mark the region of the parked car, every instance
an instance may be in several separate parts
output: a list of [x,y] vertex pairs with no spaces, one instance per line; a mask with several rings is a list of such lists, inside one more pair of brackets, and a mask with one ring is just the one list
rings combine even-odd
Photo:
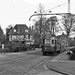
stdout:
[[75,47],[74,47],[70,49],[70,55],[69,55],[71,60],[75,60]]

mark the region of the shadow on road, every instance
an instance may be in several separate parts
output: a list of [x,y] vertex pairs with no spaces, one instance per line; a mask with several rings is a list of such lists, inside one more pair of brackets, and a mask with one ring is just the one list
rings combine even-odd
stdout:
[[37,52],[26,53],[32,55],[44,56],[57,56],[53,54],[49,54],[43,55],[43,53],[41,51],[37,51]]
[[35,55],[42,56],[42,52],[40,51],[35,52],[28,53],[26,54]]

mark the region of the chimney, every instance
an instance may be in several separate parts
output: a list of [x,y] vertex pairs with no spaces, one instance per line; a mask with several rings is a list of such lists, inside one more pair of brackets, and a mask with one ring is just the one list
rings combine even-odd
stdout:
[[31,30],[31,27],[28,28]]
[[34,26],[32,26],[32,30],[34,30]]

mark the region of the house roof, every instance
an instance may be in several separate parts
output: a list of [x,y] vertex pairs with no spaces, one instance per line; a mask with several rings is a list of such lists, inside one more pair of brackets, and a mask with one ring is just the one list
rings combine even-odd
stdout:
[[26,24],[17,24],[13,27],[16,29],[20,28],[19,29],[21,30],[22,29],[28,29],[28,28]]
[[62,37],[67,38],[67,34],[66,36],[63,32],[62,35],[56,36],[59,38],[64,38]]
[[[29,34],[33,34],[33,31],[26,26],[28,25],[22,24],[16,24],[12,30],[10,30],[9,35],[20,35]],[[28,30],[28,32],[25,32],[25,30]],[[16,30],[16,32],[13,31]]]

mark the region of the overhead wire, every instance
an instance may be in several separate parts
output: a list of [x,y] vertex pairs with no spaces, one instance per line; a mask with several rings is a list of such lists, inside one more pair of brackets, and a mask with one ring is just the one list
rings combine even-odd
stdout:
[[60,5],[56,6],[45,11],[44,12],[50,11],[57,8],[67,4],[69,3],[67,2],[65,3],[64,3]]
[[[42,13],[44,13],[48,11],[50,11],[57,8],[67,4],[69,3],[67,2],[65,3],[64,3],[54,7],[47,10]],[[18,10],[24,14],[25,14],[22,10],[18,8],[13,4],[9,2],[6,0],[6,2]]]
[[25,14],[22,10],[18,8],[13,4],[7,1],[6,2],[18,10],[24,14]]

